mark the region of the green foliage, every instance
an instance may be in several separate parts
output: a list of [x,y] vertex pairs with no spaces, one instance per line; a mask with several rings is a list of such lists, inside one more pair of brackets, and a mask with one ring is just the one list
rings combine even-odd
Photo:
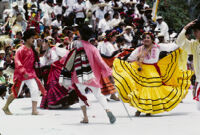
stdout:
[[[169,26],[169,28],[171,28],[175,30],[176,31],[178,31],[185,25],[189,22],[191,21],[190,14],[190,7],[187,2],[187,0],[160,0],[159,6],[158,9],[158,15],[161,15],[164,19],[164,20]],[[149,3],[152,7],[152,1],[149,1]]]

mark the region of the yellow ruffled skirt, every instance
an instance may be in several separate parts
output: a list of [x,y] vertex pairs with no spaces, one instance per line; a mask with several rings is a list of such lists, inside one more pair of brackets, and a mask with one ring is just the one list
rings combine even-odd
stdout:
[[184,71],[180,70],[178,62],[182,50],[178,49],[162,59],[158,63],[154,64],[142,64],[142,70],[138,72],[138,65],[136,62],[130,63],[119,59],[115,59],[113,66],[113,75],[115,80],[115,84],[118,91],[123,102],[128,103],[139,111],[145,113],[150,113],[152,114],[161,113],[165,111],[170,111],[178,105],[186,95],[191,84],[190,79],[194,72],[188,70]]

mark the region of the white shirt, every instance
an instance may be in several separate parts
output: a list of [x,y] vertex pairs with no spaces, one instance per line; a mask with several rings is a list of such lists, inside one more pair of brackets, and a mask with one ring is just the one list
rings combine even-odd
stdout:
[[77,0],[63,0],[63,5],[65,6],[69,6],[67,7],[72,8],[75,3],[77,3]]
[[[118,1],[116,2],[118,6],[118,7],[122,7],[123,6],[121,2],[122,1]],[[109,5],[111,5],[112,7],[116,4],[112,1],[110,1]]]
[[[75,11],[80,11],[86,8],[85,7],[85,6],[82,2],[81,4],[77,3],[76,3],[73,8]],[[85,17],[84,12],[77,12],[76,14],[76,18],[84,18]]]
[[20,14],[18,13],[22,14],[23,18],[25,18],[25,14],[24,16],[25,10],[23,8],[19,7],[18,6],[18,11],[17,11],[14,9],[13,8],[10,14],[10,17],[16,17],[18,15],[16,14]]
[[52,14],[54,10],[53,11],[53,7],[52,7],[47,4],[45,4],[43,9],[44,15],[41,21],[44,23],[45,21],[43,20],[46,20],[46,26],[50,26],[52,21],[52,19],[51,14]]
[[157,23],[157,28],[160,29],[162,35],[163,33],[165,41],[166,42],[170,41],[169,40],[169,32],[168,34],[169,28],[166,22],[162,21],[162,23],[161,24]]
[[98,8],[95,13],[96,18],[98,18],[100,20],[104,19],[104,16],[106,12],[105,8],[104,10],[102,10],[99,8]]
[[129,48],[131,47],[132,43],[131,43],[133,39],[132,33],[129,34],[125,33],[124,36],[125,41],[126,39],[126,43]]
[[54,13],[55,15],[62,14],[62,6],[55,5],[57,6],[54,7]]
[[188,40],[185,35],[186,31],[184,28],[179,35],[176,42],[178,46],[179,46],[185,51],[189,54],[192,54],[193,55],[193,59],[194,69],[196,77],[196,82],[200,82],[200,41],[196,39],[197,40],[191,39],[193,40]]
[[104,41],[100,41],[102,42],[98,42],[97,50],[98,49],[100,52],[103,45],[104,45]]
[[41,67],[46,65],[50,65],[56,61],[59,60],[59,57],[62,57],[66,55],[67,51],[65,48],[54,47],[50,49],[45,53],[46,54],[42,57],[40,57],[40,61]]
[[60,21],[59,23],[58,20],[54,20],[51,24],[52,26],[56,26],[59,27],[63,24],[60,24],[63,22]]
[[[174,44],[169,44],[161,43],[163,44],[156,45],[155,44],[151,50],[151,54],[149,54],[145,57],[143,62],[145,63],[152,64],[157,63],[159,59],[160,52],[162,51],[166,51],[168,52],[173,51],[179,47],[177,45],[173,43]],[[143,46],[139,46],[141,47],[136,48],[131,54],[128,58],[128,61],[136,61],[137,59],[137,57],[141,50]]]
[[0,68],[4,68],[4,65],[5,61],[4,60],[0,60]]
[[121,21],[120,17],[119,19],[113,18],[110,23],[110,26],[113,28],[117,26]]
[[98,25],[98,28],[101,29],[101,30],[104,34],[104,32],[111,29],[110,25],[110,21],[105,21],[107,20],[104,19],[100,20],[100,21]]
[[68,7],[66,10],[64,14],[64,16],[68,16],[73,10],[73,6],[76,2],[77,4],[77,0],[63,0],[63,6]]
[[25,31],[27,27],[27,23],[24,21],[18,22],[17,20],[16,24],[20,25],[22,28],[22,32],[24,32]]
[[42,11],[42,13],[45,9],[45,4],[47,4],[43,1],[39,3],[40,8]]
[[111,56],[113,53],[113,52],[117,50],[117,49],[114,45],[109,42],[104,42],[104,44],[102,44],[101,48],[100,53],[107,56]]

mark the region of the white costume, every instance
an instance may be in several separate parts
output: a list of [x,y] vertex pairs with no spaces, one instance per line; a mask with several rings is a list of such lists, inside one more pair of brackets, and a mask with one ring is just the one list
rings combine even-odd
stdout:
[[102,44],[101,48],[100,53],[106,56],[111,56],[113,53],[114,52],[119,49],[118,48],[118,47],[115,46],[109,42],[104,42],[104,44]]
[[106,31],[111,29],[110,25],[110,21],[105,21],[107,20],[104,19],[100,20],[100,21],[98,25],[99,30],[100,29],[102,33],[105,33]]
[[[153,45],[152,50],[151,48],[151,52],[149,55],[148,53],[146,57],[145,57],[143,62],[145,63],[152,64],[157,63],[159,59],[159,55],[161,51],[166,51],[168,52],[173,51],[179,47],[175,44],[161,44],[159,45]],[[136,48],[131,54],[128,58],[128,61],[136,61],[137,59],[137,55],[138,57],[139,52],[143,46],[139,46],[141,47]]]
[[40,57],[40,61],[41,67],[46,65],[50,65],[61,58],[58,57],[62,57],[66,55],[65,54],[67,53],[67,50],[63,48],[55,47],[54,47],[50,49],[45,53],[46,54],[42,57]]
[[160,29],[162,35],[163,33],[165,41],[166,42],[170,41],[169,40],[169,32],[168,34],[169,28],[166,22],[162,21],[162,23],[161,24],[157,23],[157,28]]

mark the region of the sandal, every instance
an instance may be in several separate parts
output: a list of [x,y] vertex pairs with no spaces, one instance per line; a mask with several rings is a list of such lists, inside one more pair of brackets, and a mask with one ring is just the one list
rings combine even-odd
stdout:
[[151,116],[151,113],[147,113],[146,116]]

